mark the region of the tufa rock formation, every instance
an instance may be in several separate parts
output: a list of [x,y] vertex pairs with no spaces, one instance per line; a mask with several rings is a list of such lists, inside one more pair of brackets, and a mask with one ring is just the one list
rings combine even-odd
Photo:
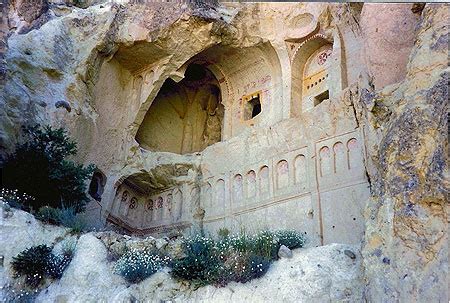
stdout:
[[[2,13],[2,35],[1,54],[2,96],[0,100],[0,152],[3,157],[21,139],[20,126],[37,123],[66,127],[79,145],[78,162],[96,164],[99,170],[93,175],[92,200],[85,215],[95,227],[113,226],[133,235],[172,235],[192,231],[215,233],[222,228],[232,229],[293,228],[306,233],[311,247],[335,243],[361,246],[364,284],[353,284],[347,297],[341,293],[325,296],[331,287],[328,281],[316,297],[325,300],[357,300],[396,302],[418,301],[443,302],[448,300],[448,231],[447,175],[448,23],[448,4],[278,3],[137,3],[29,1],[9,1],[7,14]],[[201,298],[193,294],[188,300],[222,300],[229,293],[209,293],[206,289]],[[340,250],[344,262],[361,262],[358,252],[354,260],[344,253],[344,246],[324,246],[323,250]],[[281,296],[298,296],[293,301],[306,301],[314,296],[283,290]],[[84,236],[85,245],[102,246],[91,236]],[[99,276],[107,269],[99,267]],[[267,298],[261,290],[261,302]]]

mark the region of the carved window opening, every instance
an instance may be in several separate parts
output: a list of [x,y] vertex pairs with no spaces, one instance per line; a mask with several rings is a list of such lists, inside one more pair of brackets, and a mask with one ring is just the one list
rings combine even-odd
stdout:
[[262,110],[260,92],[258,92],[251,95],[245,96],[243,99],[244,102],[243,117],[245,121],[250,120],[254,118],[260,114]]
[[102,173],[99,171],[95,171],[92,177],[89,187],[89,195],[93,198],[98,201],[101,201],[101,197],[103,193],[105,184],[106,184],[106,176]]
[[323,102],[324,100],[328,100],[329,98],[329,90],[327,90],[314,97],[314,106],[316,106]]
[[325,100],[329,98],[329,87],[328,83],[329,79],[329,59],[332,53],[332,46],[328,44],[319,48],[310,55],[306,61],[303,76],[303,110],[308,110],[318,105]]

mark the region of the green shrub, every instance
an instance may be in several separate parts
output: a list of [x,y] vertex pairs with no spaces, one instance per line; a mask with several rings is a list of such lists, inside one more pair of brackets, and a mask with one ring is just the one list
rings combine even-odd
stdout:
[[50,277],[54,279],[58,279],[61,278],[64,271],[72,260],[75,253],[76,247],[76,240],[69,238],[62,242],[57,252],[52,254],[52,256],[49,261],[48,269],[47,271]]
[[170,262],[170,258],[166,256],[162,256],[158,253],[149,249],[131,249],[122,256],[116,263],[114,267],[114,271],[118,274],[125,278],[128,282],[133,283],[137,283],[149,277],[163,267],[168,265]]
[[63,273],[71,261],[72,260],[72,256],[64,255],[57,255],[51,254],[49,258],[46,270],[47,275],[51,278],[54,279],[59,279],[62,277]]
[[199,285],[204,285],[214,283],[220,266],[220,263],[216,249],[214,240],[197,235],[191,238],[185,239],[183,245],[185,256],[184,258],[173,261],[172,271],[172,275],[178,278],[190,280]]
[[280,230],[275,233],[278,239],[278,241],[280,245],[284,245],[290,249],[300,248],[301,247],[305,244],[305,240],[304,236],[300,233],[294,230]]
[[229,236],[221,241],[219,241],[218,245],[221,250],[228,249],[232,249],[239,252],[249,252],[253,250],[254,244],[252,237],[244,233],[242,233],[242,234]]
[[231,280],[238,282],[245,283],[251,280],[262,277],[266,273],[270,266],[271,262],[267,258],[257,255],[250,254],[236,259],[238,260],[231,269],[233,273]]
[[72,238],[68,238],[61,243],[59,254],[61,254],[73,258],[73,257],[75,253],[77,243],[76,239]]
[[29,286],[36,287],[40,284],[45,277],[47,273],[48,266],[52,253],[51,248],[45,245],[38,245],[25,250],[15,257],[13,257],[12,266],[13,269],[18,276],[25,276],[26,280],[25,281]]
[[278,251],[281,245],[279,244],[277,236],[273,232],[269,231],[263,231],[253,236],[253,246],[252,250],[254,254],[258,255],[270,260],[275,260],[278,256]]
[[244,233],[238,235],[234,235],[227,238],[219,242],[218,246],[222,249],[228,248],[238,252],[249,254],[253,254],[258,255],[270,260],[275,259],[280,245],[278,245],[278,239],[273,232],[268,231],[264,231],[253,235],[248,235]]
[[302,235],[295,231],[283,231],[274,232],[268,231],[263,231],[251,236],[244,233],[237,235],[229,235],[222,237],[217,241],[200,236],[195,236],[184,240],[183,246],[183,250],[185,257],[173,261],[172,275],[177,278],[188,280],[199,286],[210,284],[220,286],[224,286],[233,281],[244,283],[256,278],[263,276],[269,268],[272,261],[278,258],[278,251],[281,245],[285,245],[291,249],[300,247],[304,244],[304,239]]
[[35,215],[36,218],[46,223],[55,224],[59,224],[59,209],[53,208],[54,207],[43,206],[45,207],[41,207]]
[[92,165],[85,167],[65,159],[69,156],[75,155],[77,151],[76,143],[68,137],[65,130],[61,128],[55,129],[49,126],[40,127],[36,126],[24,128],[26,142],[17,146],[14,153],[7,156],[3,168],[3,185],[7,188],[25,192],[36,199],[24,202],[24,208],[36,210],[43,206],[58,208],[65,206],[74,208],[77,213],[83,211],[88,199],[86,195],[86,181],[91,175],[94,169]]
[[86,225],[84,219],[77,214],[75,208],[71,207],[66,208],[64,207],[60,209],[58,209],[58,216],[59,220],[58,223],[63,226],[70,228],[74,233],[80,233],[86,230]]
[[70,228],[74,233],[80,233],[86,230],[86,225],[83,219],[78,215],[73,207],[71,207],[58,209],[46,206],[41,208],[40,208],[36,216],[39,219],[44,222],[53,224],[60,225]]
[[39,245],[27,249],[21,252],[18,256],[14,257],[11,264],[13,269],[17,276],[24,276],[26,284],[32,287],[36,287],[40,285],[45,278],[49,277],[53,279],[59,279],[72,259],[73,254],[53,254],[51,248],[45,245]]
[[219,237],[219,238],[223,239],[227,238],[230,234],[230,233],[229,229],[225,228],[220,228],[217,233]]

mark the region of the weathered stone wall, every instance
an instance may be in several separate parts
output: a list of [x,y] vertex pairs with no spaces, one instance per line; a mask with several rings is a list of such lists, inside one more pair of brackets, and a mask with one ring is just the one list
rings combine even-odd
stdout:
[[[293,228],[306,232],[311,245],[338,242],[362,244],[367,284],[366,298],[372,301],[446,301],[447,269],[448,262],[445,191],[446,115],[448,34],[447,5],[372,4],[282,3],[229,3],[209,5],[174,3],[154,3],[150,5],[105,3],[83,9],[51,4],[48,9],[52,17],[29,30],[13,30],[6,55],[8,71],[0,105],[0,148],[3,153],[10,150],[20,137],[20,125],[37,122],[67,127],[80,144],[78,160],[97,165],[107,178],[101,202],[93,201],[88,208],[94,224],[103,225],[107,222],[120,225],[132,233],[153,233],[194,228],[213,233],[223,226],[230,229]],[[140,145],[138,131],[165,81],[182,82],[187,68],[194,63],[208,68],[217,80],[224,112],[220,142],[187,154],[148,150],[149,146]],[[245,114],[248,99],[259,95],[262,112],[250,119]],[[325,89],[328,97],[314,101]],[[9,16],[20,15],[16,8]]]
[[376,92],[362,89],[358,110],[361,114],[360,119],[366,121],[368,149],[369,153],[368,170],[371,180],[373,197],[367,206],[364,251],[368,288],[367,296],[374,301],[386,300],[391,301],[425,301],[436,302],[448,300],[448,203],[447,199],[448,183],[445,176],[447,169],[446,150],[448,150],[447,134],[448,92],[448,24],[446,20],[448,16],[448,7],[444,5],[426,5],[422,13],[414,46],[410,54],[406,71],[406,79],[401,83]]

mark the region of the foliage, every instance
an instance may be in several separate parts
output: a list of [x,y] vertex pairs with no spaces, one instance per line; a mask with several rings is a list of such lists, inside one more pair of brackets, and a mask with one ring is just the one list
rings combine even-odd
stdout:
[[157,271],[170,263],[170,258],[166,256],[162,256],[154,251],[147,249],[131,249],[124,254],[115,264],[114,271],[124,277],[128,282],[133,283],[137,283],[149,277]]
[[6,202],[10,207],[21,209],[23,205],[26,205],[32,203],[35,199],[25,193],[19,193],[17,189],[13,190],[8,189],[6,188],[2,188],[0,192],[0,200],[2,200]]
[[183,258],[174,260],[173,263],[172,275],[177,278],[188,280],[199,286],[210,284],[214,284],[222,287],[232,281],[245,283],[253,279],[263,276],[269,268],[272,261],[278,258],[277,254],[281,245],[285,245],[291,249],[301,247],[304,242],[304,238],[299,232],[285,230],[275,232],[267,231],[263,231],[254,235],[248,235],[244,233],[237,235],[229,235],[220,237],[219,241],[200,236],[196,236],[184,239],[183,247],[185,256]]
[[185,257],[174,261],[172,271],[172,275],[178,278],[195,281],[197,283],[201,285],[209,284],[214,282],[216,274],[220,266],[220,261],[217,254],[214,240],[197,235],[184,240],[183,246]]
[[72,256],[68,255],[63,255],[65,254],[59,255],[51,254],[49,258],[46,270],[47,275],[53,279],[60,279],[62,276],[64,271],[67,267],[72,259]]
[[220,228],[217,233],[219,237],[219,238],[223,239],[227,238],[230,234],[230,233],[229,229],[225,228]]
[[17,256],[13,257],[12,266],[13,269],[18,276],[25,276],[27,284],[33,287],[37,286],[41,283],[45,276],[47,271],[47,266],[49,263],[51,256],[51,248],[45,245],[38,245],[30,248],[22,252]]
[[293,249],[302,247],[305,243],[305,239],[303,235],[294,230],[281,230],[276,232],[276,235],[278,239],[278,241],[280,245],[284,245],[290,249]]
[[64,208],[64,206],[60,209],[45,206],[45,207],[40,208],[36,216],[39,219],[45,222],[53,224],[61,225],[69,228],[75,233],[80,233],[86,230],[86,225],[83,219],[78,215],[73,207]]
[[64,271],[67,267],[72,259],[75,253],[76,247],[76,240],[69,238],[62,242],[58,249],[56,253],[53,253],[49,263],[47,273],[48,271],[50,278],[57,279],[61,278]]
[[65,158],[75,155],[77,151],[76,143],[70,139],[63,128],[54,129],[50,126],[36,126],[24,128],[26,142],[17,146],[15,152],[7,156],[3,169],[3,184],[6,188],[16,189],[32,196],[36,199],[24,201],[24,209],[38,209],[43,206],[58,208],[64,205],[74,208],[77,213],[83,211],[88,198],[86,194],[86,181],[91,175],[94,169],[92,165],[84,167]]
[[274,260],[278,258],[277,257],[278,251],[281,245],[279,244],[278,239],[274,233],[270,231],[263,231],[252,237],[253,245],[253,250],[256,255],[262,256],[270,260]]
[[67,256],[71,258],[73,258],[76,248],[77,243],[75,239],[71,238],[64,239],[61,243],[58,253],[59,254]]
[[44,222],[52,224],[59,224],[59,210],[55,208],[44,206],[39,209],[35,216],[38,219]]
[[250,254],[250,255],[241,254],[241,256],[235,259],[235,261],[230,268],[232,272],[231,280],[238,282],[245,283],[253,279],[261,277],[266,273],[270,266],[270,260],[264,257],[257,255]]
[[71,253],[53,254],[51,248],[45,245],[40,245],[38,246],[34,246],[23,251],[20,254],[13,258],[11,265],[17,276],[25,276],[25,283],[32,287],[38,287],[47,276],[53,279],[59,279],[72,259],[73,255],[73,250]]

